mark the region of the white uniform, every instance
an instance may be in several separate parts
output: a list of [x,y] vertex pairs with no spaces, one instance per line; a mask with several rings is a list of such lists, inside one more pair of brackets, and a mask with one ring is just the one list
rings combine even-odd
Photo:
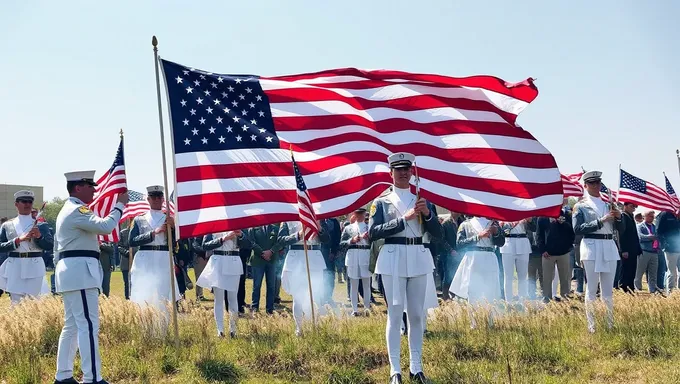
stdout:
[[[166,214],[158,210],[150,210],[146,214],[136,217],[130,233],[129,243],[131,247],[138,246],[140,247],[134,257],[130,273],[131,279],[130,300],[141,305],[151,305],[167,313],[167,303],[172,298],[170,270],[175,267],[170,262],[167,249],[168,243],[166,232],[155,234],[151,233],[156,229],[165,224]],[[177,301],[181,297],[176,279],[174,279],[175,297]],[[143,247],[164,247],[164,250],[144,250]],[[140,240],[140,236],[144,236],[144,240]]]
[[[290,246],[283,267],[281,287],[293,297],[293,315],[297,332],[301,331],[303,316],[310,318],[311,314],[309,291],[309,283],[307,277],[307,267],[302,240],[295,236],[302,228],[302,224],[298,221],[284,223],[280,229],[287,230],[282,238],[279,234],[279,242],[284,246]],[[312,285],[312,294],[316,305],[321,301],[324,290],[323,281],[323,276],[326,265],[320,249],[319,237],[315,237],[307,242],[308,250],[309,269]]]
[[[359,282],[362,281],[364,300],[364,307],[370,310],[370,293],[370,281],[371,273],[369,269],[370,257],[370,242],[362,236],[368,232],[368,225],[362,220],[353,223],[344,228],[341,240],[341,247],[348,248],[346,252],[345,264],[350,286],[350,298],[353,312],[358,312],[358,296]],[[358,242],[352,244],[351,241],[356,236],[360,237]]]
[[9,257],[0,267],[0,289],[10,293],[12,305],[16,305],[24,296],[36,297],[49,293],[49,288],[45,293],[45,265],[42,256],[43,249],[51,249],[53,245],[53,240],[46,223],[40,224],[41,238],[29,241],[17,242],[18,238],[29,232],[33,227],[35,220],[31,215],[20,215],[15,218],[4,223],[0,232],[0,247],[9,253]]
[[224,307],[225,303],[224,296],[227,290],[230,316],[230,332],[235,334],[237,325],[238,311],[238,305],[237,294],[240,280],[240,276],[244,273],[242,263],[239,254],[238,239],[235,238],[222,242],[221,239],[224,235],[228,235],[231,232],[222,232],[211,235],[206,236],[203,241],[203,247],[207,252],[212,250],[212,254],[196,283],[197,285],[207,289],[213,289],[214,296],[214,313],[218,334],[224,334]]
[[528,270],[529,256],[531,252],[531,245],[526,235],[525,223],[521,222],[516,224],[507,223],[501,228],[505,230],[509,228],[509,236],[506,236],[505,244],[500,249],[504,272],[504,288],[506,301],[511,301],[513,297],[513,279],[515,270],[517,271],[518,287],[518,295],[520,299],[528,296]]
[[57,218],[54,240],[55,275],[56,291],[62,294],[65,311],[65,323],[59,340],[56,379],[65,380],[73,377],[73,363],[77,347],[80,351],[83,382],[96,382],[102,380],[101,365],[98,342],[99,323],[98,296],[102,281],[103,273],[98,257],[99,251],[98,234],[109,234],[117,225],[125,205],[119,202],[105,219],[93,214],[81,200],[71,197],[66,201]]

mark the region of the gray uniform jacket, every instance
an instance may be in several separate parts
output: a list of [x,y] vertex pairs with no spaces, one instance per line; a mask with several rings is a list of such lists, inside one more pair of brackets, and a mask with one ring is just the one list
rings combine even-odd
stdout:
[[[141,215],[134,218],[132,227],[129,233],[129,237],[128,242],[130,247],[137,247],[148,244],[154,241],[155,237],[154,228],[152,228],[150,223],[146,220],[146,215]],[[164,245],[169,244],[167,240],[168,236],[166,236],[166,240]],[[174,230],[173,232],[173,239],[174,237]]]
[[[15,240],[18,236],[14,224],[14,220],[9,220],[0,227],[0,252],[13,252],[16,248],[16,244]],[[43,250],[49,250],[53,248],[54,241],[53,236],[48,224],[45,221],[36,225],[42,236],[38,239],[32,239],[31,241],[33,245]]]
[[[374,201],[374,205],[371,208],[371,216],[369,224],[369,238],[373,241],[386,238],[391,237],[405,230],[405,221],[400,215],[398,210],[394,207],[391,201],[383,197],[379,197]],[[436,209],[432,203],[426,202],[430,211],[430,217],[427,218],[423,217],[423,234],[429,233],[430,240],[442,238],[442,228],[437,218]]]

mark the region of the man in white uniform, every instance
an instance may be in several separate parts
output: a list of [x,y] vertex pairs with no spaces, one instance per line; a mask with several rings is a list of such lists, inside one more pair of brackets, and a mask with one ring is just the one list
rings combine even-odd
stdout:
[[509,302],[513,300],[513,277],[516,269],[518,281],[518,296],[521,301],[528,296],[528,283],[527,279],[528,275],[528,270],[529,256],[531,252],[531,245],[527,236],[527,230],[534,231],[537,229],[532,226],[532,218],[527,218],[517,222],[505,222],[500,225],[505,235],[506,242],[500,249],[502,256],[502,260],[504,275],[504,286],[505,300]]
[[416,156],[406,153],[396,153],[387,157],[394,186],[393,191],[387,191],[374,201],[370,209],[369,234],[370,241],[385,240],[377,259],[375,272],[381,274],[388,306],[388,320],[386,330],[387,347],[391,369],[390,384],[402,383],[400,363],[400,328],[405,301],[409,325],[410,377],[413,382],[423,383],[428,382],[422,371],[422,352],[424,317],[424,307],[429,275],[434,271],[434,263],[431,254],[423,245],[423,235],[429,232],[430,240],[441,238],[441,227],[432,204],[412,193],[410,189],[410,181],[413,175],[412,168]]
[[55,276],[56,291],[62,295],[65,313],[64,324],[59,340],[57,356],[57,371],[55,377],[55,384],[78,383],[73,377],[73,366],[76,350],[80,350],[83,384],[108,384],[102,377],[98,342],[99,322],[98,297],[101,286],[103,274],[99,259],[99,246],[97,235],[109,234],[117,226],[128,198],[127,192],[119,194],[117,202],[109,215],[105,218],[98,217],[89,210],[87,204],[92,202],[96,184],[93,179],[95,171],[66,172],[67,188],[70,195],[57,217],[54,241]]
[[369,314],[371,293],[370,288],[370,281],[371,273],[369,269],[370,255],[370,244],[368,240],[368,226],[364,219],[366,215],[366,209],[361,208],[354,211],[353,215],[354,217],[353,223],[346,226],[343,230],[341,238],[340,246],[347,250],[345,257],[345,264],[348,277],[348,282],[350,289],[350,298],[353,311],[352,316],[359,316],[358,308],[359,282],[362,283],[365,313]]
[[613,233],[615,226],[619,233],[624,231],[625,225],[620,212],[613,206],[603,201],[600,194],[602,171],[588,171],[583,176],[586,192],[583,199],[576,204],[573,209],[573,224],[575,235],[584,235],[580,245],[581,260],[586,273],[587,280],[585,305],[589,333],[595,332],[595,323],[593,303],[596,299],[598,284],[600,284],[601,296],[606,305],[607,323],[608,327],[613,327],[613,285],[619,253],[613,238]]
[[41,251],[53,248],[53,238],[47,222],[37,222],[31,215],[34,199],[34,192],[27,190],[21,190],[14,194],[16,208],[18,213],[17,217],[4,223],[0,229],[0,253],[8,251],[8,259],[0,267],[0,289],[10,293],[12,305],[16,305],[25,297],[36,297],[40,295],[45,281],[45,265]]

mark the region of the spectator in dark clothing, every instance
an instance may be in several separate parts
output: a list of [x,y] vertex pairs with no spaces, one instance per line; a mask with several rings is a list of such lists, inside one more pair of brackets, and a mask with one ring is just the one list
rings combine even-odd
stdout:
[[[2,265],[4,263],[8,256],[8,253],[6,252],[0,252],[0,265]],[[5,223],[8,219],[7,217],[4,217],[0,218],[0,226]],[[0,290],[0,297],[4,294],[4,290]]]
[[339,256],[338,254],[342,232],[342,229],[338,220],[334,218],[331,218],[322,220],[322,224],[329,230],[330,242],[321,244],[321,251],[325,261],[327,269],[324,272],[324,285],[325,289],[323,303],[333,304],[333,294],[335,286],[335,271],[336,269],[335,258]]
[[625,292],[632,293],[634,290],[634,282],[636,274],[637,258],[642,252],[638,235],[637,226],[633,214],[637,206],[632,203],[624,203],[623,212],[622,217],[625,223],[623,232],[619,233],[619,240],[621,260],[620,259],[621,269],[621,276],[618,285],[616,279],[614,288],[621,289]]
[[[542,255],[537,244],[537,232],[527,228],[526,233],[531,245],[531,252],[529,257],[528,272],[528,297],[531,299],[537,299],[536,290],[536,285],[538,281],[539,289],[542,289],[543,280]],[[538,222],[538,217],[533,217],[531,225],[527,226],[529,228],[537,228]]]
[[558,219],[542,217],[538,219],[537,236],[536,234],[538,249],[543,258],[542,262],[543,274],[543,293],[544,301],[549,301],[552,297],[557,296],[556,292],[552,292],[552,281],[554,277],[555,265],[557,266],[560,284],[560,293],[563,298],[569,296],[571,277],[570,252],[572,250],[575,236],[572,224],[572,217],[571,210],[566,203],[566,198]]
[[[240,275],[239,288],[237,293],[238,309],[239,314],[244,314],[246,305],[245,300],[245,286],[246,280],[248,273],[248,268],[247,263],[251,256],[252,252],[252,248],[245,248],[241,247],[243,248],[239,248],[239,254],[241,261],[244,274]],[[249,237],[249,229],[243,229],[242,232],[245,239]],[[229,308],[228,303],[228,295],[225,294],[224,298],[225,302],[226,308]]]
[[678,287],[678,260],[680,257],[680,209],[676,213],[668,212],[663,212],[658,215],[656,219],[657,234],[660,246],[664,253],[668,271],[666,287],[668,292]]
[[456,239],[458,227],[457,218],[460,216],[453,213],[450,216],[442,221],[442,238],[437,240],[437,248],[439,252],[437,267],[441,281],[442,298],[445,300],[451,299],[449,290],[451,283],[462,258],[456,251]]
[[175,273],[180,293],[183,299],[187,289],[193,289],[193,282],[188,278],[187,269],[188,266],[192,260],[192,247],[189,239],[181,239],[177,241],[175,251],[176,251],[175,258]]
[[102,293],[109,298],[110,292],[111,275],[115,267],[114,243],[108,242],[100,242],[100,255],[99,259],[102,269],[103,273],[102,284]]
[[120,233],[120,240],[118,244],[117,244],[120,257],[120,269],[122,274],[124,285],[124,291],[125,299],[128,300],[130,299],[130,286],[129,271],[131,263],[130,262],[130,257],[135,255],[134,254],[130,255],[130,249],[128,245],[129,228],[124,228]]

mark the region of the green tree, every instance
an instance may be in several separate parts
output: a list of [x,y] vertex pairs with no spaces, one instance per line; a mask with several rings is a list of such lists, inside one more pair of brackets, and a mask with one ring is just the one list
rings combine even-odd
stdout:
[[50,201],[46,204],[42,215],[51,228],[54,229],[56,224],[56,219],[59,212],[62,208],[66,200],[58,197],[55,197]]

